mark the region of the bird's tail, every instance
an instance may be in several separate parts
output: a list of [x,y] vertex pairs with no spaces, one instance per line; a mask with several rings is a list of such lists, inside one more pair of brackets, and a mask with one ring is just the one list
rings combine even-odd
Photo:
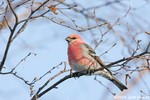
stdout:
[[126,89],[128,88],[117,79],[114,77],[109,80],[112,82],[122,91],[125,89]]

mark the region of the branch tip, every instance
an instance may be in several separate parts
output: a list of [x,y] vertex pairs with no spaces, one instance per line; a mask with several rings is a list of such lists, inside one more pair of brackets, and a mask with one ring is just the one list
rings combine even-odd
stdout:
[[148,52],[148,50],[150,47],[150,41],[147,47],[145,52]]

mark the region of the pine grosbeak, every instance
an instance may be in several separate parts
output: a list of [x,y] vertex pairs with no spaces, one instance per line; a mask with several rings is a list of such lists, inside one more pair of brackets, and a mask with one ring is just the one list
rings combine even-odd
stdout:
[[128,88],[124,85],[112,75],[112,73],[107,69],[105,65],[102,61],[96,54],[92,48],[84,42],[80,36],[76,34],[73,34],[71,35],[65,39],[68,43],[68,56],[69,64],[73,70],[77,71],[77,72],[86,70],[101,69],[95,72],[94,71],[94,75],[99,75],[111,81],[112,82],[122,91],[125,89],[126,89]]

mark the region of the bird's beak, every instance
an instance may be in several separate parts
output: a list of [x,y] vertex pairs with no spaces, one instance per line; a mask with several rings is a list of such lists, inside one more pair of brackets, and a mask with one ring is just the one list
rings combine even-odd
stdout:
[[68,42],[72,41],[71,40],[71,39],[72,38],[68,37],[64,39]]

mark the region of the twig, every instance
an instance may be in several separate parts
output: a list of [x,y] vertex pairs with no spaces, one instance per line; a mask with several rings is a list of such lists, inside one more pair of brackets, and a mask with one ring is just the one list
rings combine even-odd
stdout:
[[32,100],[37,100],[37,98],[39,98],[45,94],[49,91],[54,88],[61,83],[66,80],[73,77],[79,77],[87,74],[87,71],[84,71],[80,72],[76,72],[71,74],[73,75],[68,75],[58,81],[48,88],[42,92],[38,94],[35,94],[32,98]]
[[33,53],[29,52],[31,53],[27,53],[29,54],[27,55],[22,59],[19,61],[21,62],[17,62],[19,63],[11,70],[15,70],[22,62],[26,60],[26,58],[30,56],[32,54],[36,56],[38,54]]
[[[15,17],[16,21],[14,26],[13,29],[11,29],[7,21],[6,22],[11,32],[11,33],[8,40],[4,54],[3,58],[0,64],[0,73],[2,69],[6,60],[9,48],[10,48],[10,45],[12,41],[12,38],[17,27],[18,22],[18,18],[16,13],[15,13],[9,0],[7,0],[9,6],[11,10]],[[7,19],[6,18],[6,20],[7,20]]]
[[110,90],[111,89],[106,86],[100,81],[95,77],[94,80],[98,82],[99,83],[108,90],[111,94],[115,96],[117,94],[115,93],[114,93]]
[[[111,63],[106,66],[107,67],[109,68],[110,67],[115,64],[122,62],[132,60],[130,59],[138,58],[143,55],[148,54],[150,54],[150,52],[147,51],[149,49],[145,49],[147,50],[144,52],[135,56],[133,56],[121,59],[117,61]],[[146,47],[149,48],[150,45],[149,45]]]
[[[11,1],[9,0],[7,0],[9,6],[12,12],[15,17],[15,22],[16,20],[15,25],[17,25],[18,21],[18,17],[16,13],[12,7]],[[15,26],[14,25],[14,27],[15,27]]]
[[31,11],[31,13],[27,19],[21,27],[16,33],[12,39],[12,41],[24,30],[29,20],[36,11],[37,11],[48,2],[50,1],[48,0],[47,0],[40,5],[40,6],[35,9],[36,10]]
[[59,25],[69,28],[78,32],[82,32],[93,29],[99,27],[100,27],[107,24],[108,23],[105,23],[98,25],[90,27],[85,28],[83,29],[79,29],[71,27],[68,25],[62,23],[64,22],[57,22],[55,18],[54,20],[54,17],[50,18],[46,16],[42,16],[45,18]]
[[52,70],[56,69],[57,67],[58,69],[58,66],[62,65],[63,62],[61,62],[61,63],[56,66],[55,66],[48,71],[39,78],[35,78],[32,82],[33,85],[35,82],[36,82],[40,80],[48,74],[52,72]]
[[52,77],[41,87],[40,87],[36,93],[37,94],[47,86],[50,81],[51,81],[63,73],[66,72],[70,71],[70,68],[69,70],[65,70],[61,71]]
[[116,46],[117,43],[114,43],[110,48],[100,55],[100,57],[105,54],[109,52],[112,48]]

